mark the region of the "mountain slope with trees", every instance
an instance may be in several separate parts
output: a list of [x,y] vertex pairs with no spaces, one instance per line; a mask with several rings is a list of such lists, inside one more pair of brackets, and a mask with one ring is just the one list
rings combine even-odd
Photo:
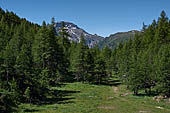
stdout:
[[105,62],[101,51],[97,48],[90,49],[86,44],[85,37],[82,33],[80,43],[72,42],[68,40],[69,35],[66,30],[64,24],[60,29],[56,37],[55,23],[55,19],[53,17],[50,24],[46,24],[44,21],[41,26],[29,22],[25,19],[22,19],[12,12],[5,11],[2,9],[0,9],[0,76],[0,113],[12,112],[17,109],[17,105],[22,103],[39,104],[46,100],[52,92],[50,87],[55,86],[59,86],[58,84],[61,82],[75,82],[73,81],[94,83],[101,84],[102,79],[106,77],[106,69],[103,65]]
[[115,68],[124,82],[126,83],[128,88],[132,89],[136,95],[137,95],[140,90],[145,90],[145,93],[150,95],[154,92],[153,91],[157,94],[160,94],[165,96],[166,97],[170,97],[170,76],[169,71],[170,65],[169,61],[170,55],[169,57],[170,43],[169,45],[170,39],[170,22],[166,14],[163,10],[160,16],[157,21],[153,20],[152,24],[143,27],[142,33],[138,34],[136,34],[134,40],[129,40],[127,43],[123,44],[119,44],[119,46],[112,52],[114,53],[111,58],[114,58],[111,60],[116,62],[113,68]]
[[[43,22],[41,26],[29,22],[25,19],[22,19],[12,12],[5,11],[0,8],[0,112],[3,113],[17,112],[18,108],[18,105],[26,103],[40,105],[43,103],[49,104],[49,102],[46,103],[47,99],[52,101],[53,97],[58,100],[62,99],[59,91],[55,91],[52,87],[60,87],[61,84],[65,82],[79,82],[100,85],[109,78],[113,76],[118,76],[122,83],[126,84],[128,89],[133,90],[134,94],[138,95],[140,90],[144,90],[146,94],[151,95],[153,92],[157,95],[162,95],[167,98],[170,97],[170,73],[169,69],[170,65],[170,21],[163,10],[158,20],[154,20],[152,24],[147,26],[144,26],[142,32],[136,33],[134,39],[130,39],[125,43],[120,43],[118,47],[114,49],[112,49],[106,46],[100,50],[97,46],[90,48],[86,45],[85,35],[81,34],[80,39],[80,43],[72,42],[69,39],[69,34],[64,24],[60,28],[59,32],[57,34],[55,27],[55,20],[53,17],[50,24]],[[68,92],[63,92],[66,96]]]
[[139,32],[140,31],[136,31],[134,30],[132,31],[124,32],[120,32],[110,35],[110,36],[105,38],[98,43],[99,48],[105,48],[103,47],[107,46],[111,48],[115,48],[121,43],[127,42],[129,39],[134,39],[135,34]]
[[66,25],[64,27],[66,31],[68,34],[68,39],[75,42],[80,42],[81,38],[81,35],[84,35],[85,40],[87,46],[88,44],[88,47],[92,48],[96,46],[96,45],[100,47],[98,48],[105,48],[103,47],[107,46],[111,48],[115,48],[120,44],[118,43],[127,42],[130,38],[133,39],[134,39],[135,33],[138,33],[139,31],[134,30],[126,32],[120,32],[113,34],[108,37],[102,37],[95,34],[96,35],[93,35],[80,28],[76,25],[70,22],[61,21],[61,22],[54,23],[55,28],[57,33],[59,33],[60,30],[63,25],[62,24]]

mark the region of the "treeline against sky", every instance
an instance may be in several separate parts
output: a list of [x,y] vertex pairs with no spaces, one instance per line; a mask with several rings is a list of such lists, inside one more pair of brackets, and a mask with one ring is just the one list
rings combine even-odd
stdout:
[[5,11],[0,8],[0,111],[3,113],[10,112],[16,109],[18,104],[23,103],[39,103],[47,97],[50,92],[50,87],[54,86],[56,87],[62,82],[84,82],[92,84],[101,84],[104,79],[114,76],[118,76],[127,86],[130,89],[137,95],[140,90],[145,90],[146,94],[150,94],[154,91],[159,94],[169,97],[170,95],[170,22],[163,10],[158,20],[154,20],[152,24],[147,26],[144,24],[141,33],[137,33],[134,39],[130,39],[127,43],[122,43],[115,49],[111,49],[105,46],[101,51],[97,46],[93,48],[89,48],[86,44],[83,33],[79,44],[68,40],[69,35],[64,27],[64,23],[59,33],[56,33],[54,26],[55,22],[53,17],[50,24],[43,22],[41,26],[29,22],[25,19],[22,19],[12,12]]

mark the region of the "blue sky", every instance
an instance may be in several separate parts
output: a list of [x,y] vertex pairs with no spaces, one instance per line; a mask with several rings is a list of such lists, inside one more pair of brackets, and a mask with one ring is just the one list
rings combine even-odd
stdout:
[[18,16],[25,18],[30,21],[36,23],[41,24],[43,20],[44,20],[49,23],[50,22],[52,17],[55,17],[56,21],[68,21],[72,22],[76,24],[80,27],[84,29],[88,32],[93,34],[97,34],[103,36],[108,36],[113,33],[118,32],[122,32],[132,30],[139,30],[142,28],[142,24],[144,21],[146,25],[151,23],[153,19],[157,19],[159,16],[162,10],[165,10],[168,16],[170,15],[170,0],[0,0],[0,7],[4,9],[4,10],[8,9],[7,10],[15,12]]

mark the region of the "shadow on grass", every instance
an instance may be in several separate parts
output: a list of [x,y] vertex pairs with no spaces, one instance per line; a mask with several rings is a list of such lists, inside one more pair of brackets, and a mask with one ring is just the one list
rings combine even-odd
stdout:
[[59,84],[54,84],[54,88],[55,86],[59,87],[63,87],[67,84],[63,83],[57,83]]
[[24,112],[37,112],[39,110],[31,109],[25,109]]
[[69,101],[75,98],[73,97],[68,97],[66,96],[70,96],[75,93],[80,93],[80,91],[76,91],[64,90],[54,90],[50,92],[48,98],[47,98],[42,101],[41,101],[40,105],[53,104],[63,104],[74,103],[73,101]]
[[55,95],[58,97],[69,96],[75,93],[80,93],[80,91],[76,91],[68,90],[54,90],[52,93],[52,95],[56,96]]
[[120,80],[117,80],[109,79],[107,80],[103,80],[101,83],[101,85],[112,86],[117,86],[121,84]]
[[[33,108],[32,110],[32,108],[28,109],[25,109],[24,112],[38,112],[41,110],[37,110],[38,108],[39,107],[44,106],[45,109],[45,106],[43,105],[47,105],[60,104],[66,104],[73,103],[75,102],[71,100],[75,98],[71,96],[73,95],[72,94],[76,93],[80,93],[80,91],[64,90],[58,90],[54,89],[56,90],[52,89],[54,90],[50,90],[48,94],[47,94],[48,96],[40,102],[36,104],[33,105],[38,105],[38,106],[37,108]],[[67,97],[68,96],[70,97]],[[55,108],[56,110],[56,107]]]
[[57,98],[48,98],[40,103],[39,105],[43,105],[56,104],[63,104],[74,103],[74,101],[69,101],[75,98],[72,97],[72,98],[63,97],[59,98],[55,97]]
[[155,91],[151,91],[151,92],[147,94],[148,93],[140,93],[134,96],[144,97],[147,96],[151,97],[156,96],[158,96],[158,93]]

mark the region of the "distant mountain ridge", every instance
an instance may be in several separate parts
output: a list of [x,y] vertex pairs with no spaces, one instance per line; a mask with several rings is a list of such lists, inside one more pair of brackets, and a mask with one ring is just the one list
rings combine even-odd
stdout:
[[140,32],[136,30],[134,30],[126,32],[120,32],[113,34],[112,34],[108,37],[105,38],[101,36],[99,36],[95,34],[94,35],[87,32],[81,28],[80,28],[76,25],[72,23],[71,22],[60,21],[55,24],[55,28],[57,33],[59,32],[62,26],[62,23],[64,22],[65,28],[66,28],[68,33],[69,33],[70,37],[68,37],[70,41],[80,42],[80,36],[83,34],[86,41],[86,44],[91,48],[95,46],[96,45],[100,46],[99,47],[99,48],[103,48],[103,47],[107,46],[111,48],[114,48],[118,46],[120,42],[125,42],[129,40],[131,38],[133,39],[135,35],[135,33]]
[[113,34],[112,34],[108,37],[107,37],[103,40],[98,43],[99,48],[103,48],[103,47],[107,46],[111,48],[114,48],[118,46],[119,44],[119,43],[128,41],[130,38],[133,39],[134,39],[136,33],[140,32],[136,30],[131,30],[133,31],[124,32],[120,32]]

